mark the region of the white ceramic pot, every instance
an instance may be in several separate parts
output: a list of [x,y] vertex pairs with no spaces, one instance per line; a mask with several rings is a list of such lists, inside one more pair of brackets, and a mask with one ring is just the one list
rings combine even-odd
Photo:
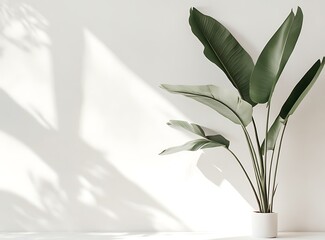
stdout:
[[253,212],[252,217],[252,235],[253,237],[266,238],[273,238],[277,237],[278,227],[278,214],[276,213],[267,213]]

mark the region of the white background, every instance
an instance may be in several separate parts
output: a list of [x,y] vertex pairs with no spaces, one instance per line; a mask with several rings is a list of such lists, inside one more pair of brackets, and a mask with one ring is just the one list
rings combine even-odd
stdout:
[[[284,101],[295,84],[316,60],[325,55],[325,2],[321,0],[288,1],[234,0],[215,1],[163,0],[127,0],[1,0],[0,77],[0,231],[212,231],[222,235],[244,234],[249,231],[250,212],[256,208],[253,195],[246,180],[232,157],[221,148],[200,152],[188,152],[165,156],[157,155],[166,147],[182,144],[193,137],[167,127],[166,122],[170,119],[188,120],[216,130],[231,140],[231,146],[250,170],[250,160],[241,129],[204,106],[185,98],[167,93],[159,88],[160,83],[181,84],[213,84],[232,88],[224,74],[204,57],[202,45],[191,32],[188,22],[189,10],[193,6],[223,23],[243,45],[255,61],[266,43],[290,12],[300,6],[304,13],[304,24],[300,38],[277,86],[272,109],[272,117],[276,116]],[[323,154],[325,144],[324,77],[323,73],[319,80],[289,122],[284,142],[279,172],[279,186],[274,208],[280,215],[280,231],[325,231],[325,161]],[[255,111],[257,120],[263,122],[265,106],[260,106]]]

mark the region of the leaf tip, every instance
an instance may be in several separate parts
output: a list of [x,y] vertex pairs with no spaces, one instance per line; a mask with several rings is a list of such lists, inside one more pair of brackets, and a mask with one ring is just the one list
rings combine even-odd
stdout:
[[303,13],[301,8],[300,7],[299,5],[297,8],[296,16],[297,14],[301,14],[302,16]]
[[158,155],[163,156],[161,155],[165,155],[166,150],[163,150],[163,151],[158,154]]
[[159,87],[162,89],[169,91],[169,87],[172,85],[165,84],[161,84]]
[[194,18],[196,18],[198,16],[203,15],[197,8],[193,7],[191,8],[190,9],[190,15],[189,20],[191,21],[192,17],[194,22]]
[[190,10],[190,15],[189,20],[190,18],[190,21],[193,16],[197,11],[197,9],[193,7],[191,7]]

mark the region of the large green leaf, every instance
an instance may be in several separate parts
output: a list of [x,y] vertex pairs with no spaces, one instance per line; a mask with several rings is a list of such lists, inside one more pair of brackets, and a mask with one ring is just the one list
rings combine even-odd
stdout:
[[[267,150],[274,150],[277,139],[282,128],[286,122],[287,120],[282,119],[279,115],[275,120],[268,132],[267,135]],[[265,148],[265,141],[263,141],[261,148],[262,153],[264,156]]]
[[[324,66],[325,62],[325,58],[323,58],[322,61],[318,60],[314,64],[297,84],[294,88],[291,93],[282,107],[280,112],[278,116],[272,125],[267,135],[267,149],[272,150],[274,149],[277,138],[282,127],[288,120],[289,116],[292,115],[303,99],[307,94],[315,82],[318,78]],[[262,149],[264,145],[264,141],[262,147]]]
[[286,101],[282,107],[279,115],[284,119],[288,119],[289,116],[293,114],[296,109],[303,99],[307,94],[319,76],[324,66],[325,60],[323,57],[322,62],[319,60],[315,62],[315,63],[297,84],[294,88]]
[[163,155],[170,154],[182,151],[196,151],[200,149],[209,148],[219,147],[221,146],[225,147],[226,146],[222,144],[217,142],[206,140],[208,139],[198,139],[191,141],[179,146],[169,148],[161,152],[160,155]]
[[161,87],[172,93],[179,94],[186,96],[204,104],[215,110],[230,120],[237,124],[247,126],[251,122],[252,118],[252,106],[248,103],[240,98],[240,96],[235,92],[220,88],[213,85],[200,85],[196,86],[186,85],[174,85],[162,84]]
[[202,137],[201,139],[197,139],[186,143],[180,146],[172,147],[165,150],[160,153],[162,155],[169,154],[177,152],[186,150],[189,151],[195,151],[200,149],[209,148],[220,147],[224,147],[228,148],[230,144],[230,142],[220,134],[216,135],[206,136],[206,135],[202,127],[196,124],[185,122],[187,121],[173,120],[169,120],[171,121],[167,124],[175,127],[179,127]]
[[188,131],[204,138],[211,141],[219,143],[227,147],[229,147],[230,142],[220,134],[214,135],[206,135],[202,127],[197,124],[191,123],[185,122],[187,121],[175,120],[171,120],[166,124],[170,125],[168,126],[179,127]]
[[167,124],[171,126],[181,127],[182,128],[193,133],[202,137],[205,137],[205,135],[204,131],[201,126],[198,125],[193,123],[189,123],[185,121],[177,120],[170,120]]
[[203,14],[193,7],[190,11],[189,21],[192,31],[198,38],[204,46],[204,53],[207,58],[218,66],[226,75],[234,86],[239,92],[242,98],[253,106],[257,104],[250,99],[249,90],[249,81],[254,65],[251,57],[243,48],[229,31],[220,23],[211,17]]
[[269,101],[272,96],[275,86],[291,54],[295,46],[301,30],[303,19],[303,15],[301,10],[299,7],[295,16],[292,11],[280,27],[265,46],[258,59],[255,66],[251,76],[250,85],[250,96],[252,100],[258,103],[265,103]]

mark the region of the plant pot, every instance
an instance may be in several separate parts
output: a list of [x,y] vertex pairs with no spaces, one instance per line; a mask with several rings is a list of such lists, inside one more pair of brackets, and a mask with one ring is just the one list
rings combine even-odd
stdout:
[[278,214],[276,213],[267,213],[253,212],[252,217],[252,235],[253,237],[266,238],[273,238],[277,237],[278,227]]

